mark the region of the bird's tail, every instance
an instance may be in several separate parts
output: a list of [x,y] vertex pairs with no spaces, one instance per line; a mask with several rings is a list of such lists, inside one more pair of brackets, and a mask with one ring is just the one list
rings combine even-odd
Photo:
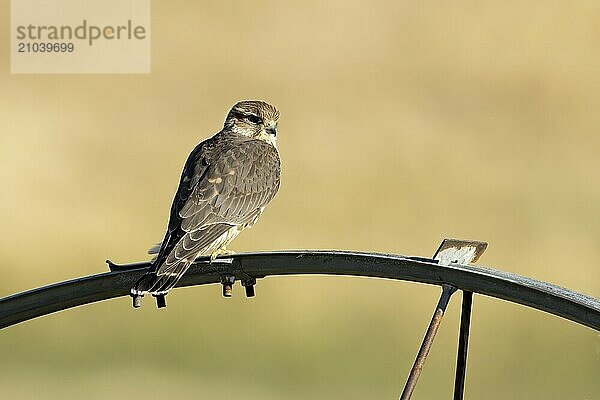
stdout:
[[142,296],[149,293],[156,297],[164,307],[164,297],[172,287],[173,288],[195,259],[200,254],[209,254],[213,251],[221,247],[226,241],[232,239],[226,235],[234,226],[229,224],[218,223],[196,231],[180,240],[165,259],[159,257],[160,263],[154,260],[153,265],[150,271],[139,279],[131,289],[131,295],[133,298],[134,307],[139,307]]
[[190,263],[189,261],[180,260],[175,264],[171,265],[168,271],[158,274],[154,271],[148,272],[144,275],[135,283],[130,292],[134,300],[147,294],[151,294],[154,296],[163,296],[167,294],[169,290],[174,287],[189,267]]

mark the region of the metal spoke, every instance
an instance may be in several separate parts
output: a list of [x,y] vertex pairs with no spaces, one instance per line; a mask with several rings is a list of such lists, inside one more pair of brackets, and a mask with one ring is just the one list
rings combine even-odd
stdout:
[[466,368],[468,348],[469,335],[473,293],[469,291],[463,291],[462,298],[461,325],[460,326],[459,339],[456,370],[454,392],[454,400],[462,400],[464,396],[464,391],[466,372]]
[[442,292],[439,300],[428,328],[414,363],[412,367],[408,378],[399,400],[405,400],[410,399],[422,370],[423,366],[441,322],[451,296],[457,289],[450,285],[444,284],[442,287]]

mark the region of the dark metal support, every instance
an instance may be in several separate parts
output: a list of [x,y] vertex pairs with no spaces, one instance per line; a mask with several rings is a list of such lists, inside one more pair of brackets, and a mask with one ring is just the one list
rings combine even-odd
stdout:
[[443,283],[441,295],[426,333],[414,363],[400,398],[400,400],[406,400],[410,399],[422,370],[423,366],[441,322],[451,296],[458,288]]
[[163,294],[159,295],[156,295],[155,298],[156,298],[157,308],[162,308],[166,307],[166,302],[165,295]]
[[463,400],[465,383],[467,359],[469,335],[473,293],[469,291],[463,291],[462,298],[462,305],[459,339],[456,370],[454,392],[454,400]]
[[[258,279],[274,275],[320,274],[365,276],[425,283],[439,285],[446,283],[463,290],[494,297],[530,307],[556,315],[600,331],[600,300],[568,289],[522,276],[489,268],[458,264],[442,265],[430,259],[397,255],[335,251],[284,251],[238,254],[209,263],[208,257],[195,261],[176,287],[219,283],[221,274],[230,274],[243,279],[250,277]],[[90,303],[122,296],[129,296],[131,288],[152,265],[148,262],[124,265],[111,265],[111,272],[83,277],[42,287],[5,297],[0,299],[0,328],[55,312]]]
[[256,279],[254,278],[249,278],[251,279],[241,281],[243,286],[244,286],[245,290],[246,297],[250,298],[255,296],[255,291]]
[[[600,300],[555,285],[510,273],[472,265],[486,248],[487,244],[480,242],[445,239],[433,258],[409,257],[399,255],[337,251],[289,251],[239,254],[214,260],[207,257],[196,260],[176,286],[180,287],[216,283],[222,283],[224,297],[230,297],[236,277],[241,281],[248,297],[254,296],[254,287],[257,279],[278,275],[311,274],[349,275],[411,281],[442,286],[442,293],[404,388],[401,399],[410,399],[452,294],[458,289],[463,290],[463,299],[454,394],[454,400],[463,400],[464,391],[472,298],[474,292],[538,309],[600,331]],[[122,265],[109,262],[111,272],[74,279],[0,298],[0,329],[21,322],[47,314],[98,301],[130,295],[130,288],[152,267],[150,262]],[[133,307],[141,306],[142,295],[133,295]],[[158,308],[166,306],[165,295],[156,297]]]

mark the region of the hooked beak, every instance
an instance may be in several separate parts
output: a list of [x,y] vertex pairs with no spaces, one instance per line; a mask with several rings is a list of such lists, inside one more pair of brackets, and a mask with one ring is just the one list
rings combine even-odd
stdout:
[[277,125],[275,124],[270,124],[266,129],[267,133],[273,136],[276,136],[277,134]]

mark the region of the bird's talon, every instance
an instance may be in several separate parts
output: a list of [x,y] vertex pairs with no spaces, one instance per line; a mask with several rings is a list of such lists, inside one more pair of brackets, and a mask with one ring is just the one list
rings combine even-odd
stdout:
[[218,249],[210,255],[210,263],[211,263],[217,258],[220,256],[230,256],[235,254],[235,252],[231,250],[223,249]]

